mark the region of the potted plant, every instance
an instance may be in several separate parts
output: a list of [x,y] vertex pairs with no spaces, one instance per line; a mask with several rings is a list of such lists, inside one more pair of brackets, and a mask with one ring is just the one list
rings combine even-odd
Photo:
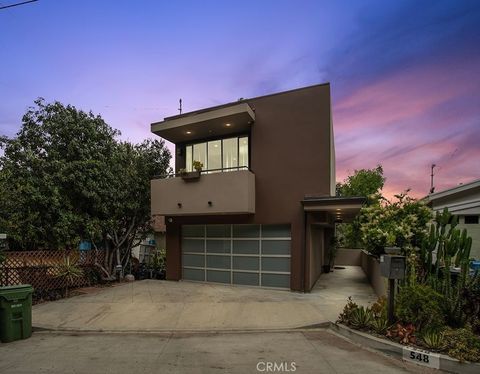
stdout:
[[180,175],[184,181],[190,181],[199,179],[202,171],[203,165],[200,161],[193,161],[193,167],[196,171],[188,172],[187,173],[186,169],[179,169],[178,174],[181,174]]
[[334,266],[335,259],[339,242],[338,238],[335,236],[333,236],[330,241],[330,243],[328,251],[328,264],[324,265],[323,266],[323,272],[327,273],[333,270]]

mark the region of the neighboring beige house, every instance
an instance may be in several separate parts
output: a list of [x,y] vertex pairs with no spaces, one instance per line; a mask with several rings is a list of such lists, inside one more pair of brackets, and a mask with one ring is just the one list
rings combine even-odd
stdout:
[[480,178],[478,180],[449,189],[431,194],[427,196],[430,205],[434,211],[442,211],[446,206],[451,213],[459,216],[459,222],[458,229],[466,228],[473,240],[471,256],[480,260]]

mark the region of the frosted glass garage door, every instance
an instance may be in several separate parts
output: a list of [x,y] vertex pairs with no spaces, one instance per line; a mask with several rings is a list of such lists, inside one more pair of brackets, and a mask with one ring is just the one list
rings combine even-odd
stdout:
[[291,233],[290,225],[182,225],[182,265],[183,279],[189,280],[269,287],[290,288]]

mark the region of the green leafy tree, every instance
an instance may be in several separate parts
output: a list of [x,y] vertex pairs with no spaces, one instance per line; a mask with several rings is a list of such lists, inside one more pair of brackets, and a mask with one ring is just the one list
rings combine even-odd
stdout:
[[[379,164],[376,168],[355,170],[354,174],[348,177],[342,182],[336,183],[336,194],[340,197],[367,197],[366,205],[367,206],[378,202],[381,197],[381,193],[386,179],[383,175],[383,168]],[[357,248],[362,246],[361,238],[360,223],[358,217],[351,223],[345,223],[337,226],[337,234],[341,247]]]
[[171,156],[163,141],[149,139],[138,146],[117,140],[120,132],[112,128],[100,117],[57,102],[47,103],[39,98],[23,117],[21,129],[15,138],[0,138],[4,153],[0,158],[0,227],[8,233],[11,249],[63,249],[76,248],[81,240],[89,239],[105,248],[107,261],[101,265],[106,275],[111,275],[114,265],[124,264],[129,260],[128,254],[136,240],[141,240],[150,227],[150,181],[154,175],[166,175]]
[[[346,178],[343,183],[338,182],[336,186],[337,196],[344,197],[361,196],[366,197],[379,194],[383,188],[385,182],[385,178],[383,175],[383,168],[379,164],[376,168],[355,170],[354,174]],[[376,198],[375,196],[371,198]]]
[[98,208],[104,198],[102,188],[109,183],[104,173],[109,167],[109,159],[116,146],[115,137],[120,133],[106,124],[101,117],[78,110],[72,106],[65,106],[57,102],[48,104],[42,99],[37,99],[34,107],[30,108],[23,117],[21,129],[14,139],[4,139],[4,154],[0,159],[3,188],[1,220],[12,241],[12,248],[21,249],[43,248],[48,249],[75,247],[82,238],[92,236],[88,233],[92,220],[101,219],[98,215]]

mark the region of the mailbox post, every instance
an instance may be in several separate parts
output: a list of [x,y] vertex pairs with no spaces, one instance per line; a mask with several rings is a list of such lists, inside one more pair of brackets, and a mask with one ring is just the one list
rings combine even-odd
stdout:
[[380,270],[382,276],[388,278],[388,286],[389,290],[388,299],[388,320],[390,324],[393,324],[395,320],[394,315],[395,279],[405,279],[405,273],[406,263],[405,256],[395,255],[381,255],[380,258]]

